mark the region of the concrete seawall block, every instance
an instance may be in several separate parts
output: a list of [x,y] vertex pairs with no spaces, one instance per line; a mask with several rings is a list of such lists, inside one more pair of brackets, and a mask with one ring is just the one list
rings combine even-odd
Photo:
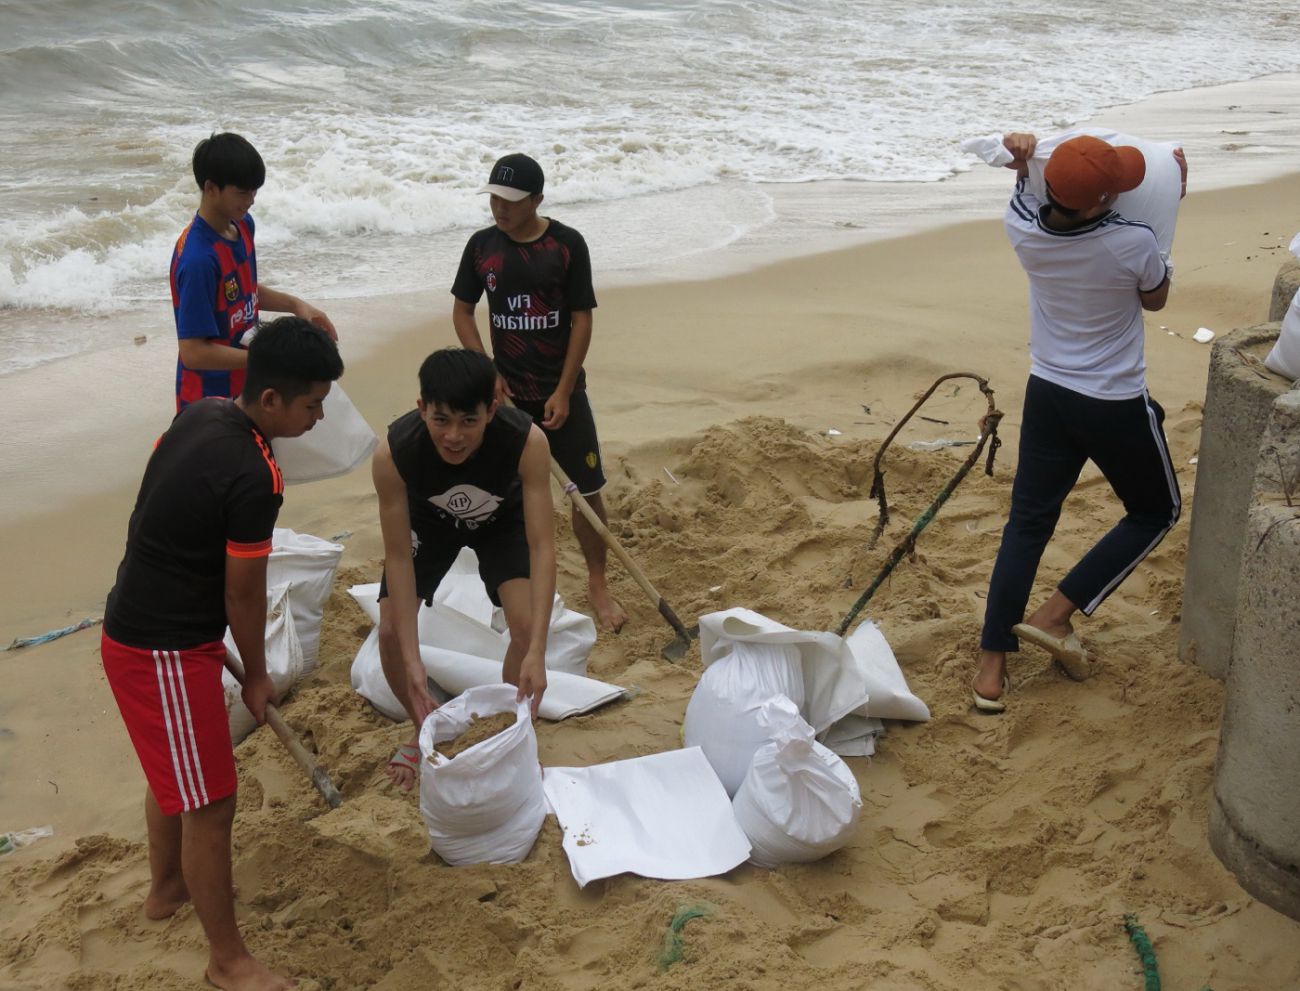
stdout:
[[1300,285],[1300,260],[1291,258],[1281,266],[1275,278],[1270,304],[1268,321],[1282,321]]
[[1259,462],[1260,445],[1276,399],[1289,390],[1291,384],[1263,367],[1262,360],[1278,337],[1279,325],[1275,323],[1229,332],[1215,342],[1211,356],[1195,487],[1192,506],[1178,652],[1181,658],[1220,680],[1226,675],[1231,654],[1243,533]]
[[1208,835],[1213,850],[1249,893],[1294,919],[1300,918],[1300,594],[1300,507],[1292,508],[1271,499],[1251,509],[1244,532],[1236,629],[1225,690],[1225,706]]

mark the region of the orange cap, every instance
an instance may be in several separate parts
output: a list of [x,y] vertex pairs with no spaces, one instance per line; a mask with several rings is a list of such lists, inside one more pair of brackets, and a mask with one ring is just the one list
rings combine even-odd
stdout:
[[1141,183],[1145,175],[1145,160],[1140,150],[1134,147],[1114,146],[1096,137],[1084,135],[1066,140],[1054,150],[1044,170],[1044,176],[1052,199],[1065,208],[1073,210],[1086,210],[1098,205],[1107,197],[1134,189]]

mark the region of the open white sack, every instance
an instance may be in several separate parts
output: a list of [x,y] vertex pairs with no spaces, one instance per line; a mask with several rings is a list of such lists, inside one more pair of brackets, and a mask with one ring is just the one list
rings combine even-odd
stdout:
[[[503,611],[493,605],[478,574],[476,556],[471,548],[463,548],[436,591],[432,604],[421,603],[417,619],[419,643],[426,645],[503,661],[510,640]],[[595,625],[591,617],[567,609],[558,593],[553,598],[545,661],[547,670],[585,676],[588,656],[596,641]],[[349,593],[372,621],[377,623],[379,616],[378,596],[379,582],[350,587]]]
[[291,438],[277,438],[271,442],[275,457],[287,485],[336,477],[350,472],[370,457],[377,444],[377,436],[353,404],[339,384],[335,381],[322,405],[324,416],[313,428],[300,436]]
[[[455,696],[473,687],[501,684],[502,661],[421,644],[420,654],[427,676],[445,696]],[[626,691],[618,686],[561,671],[547,671],[548,684],[539,709],[539,716],[550,721],[557,721],[590,711],[624,695]],[[378,645],[378,631],[375,627],[363,643],[354,660],[351,670],[351,686],[388,718],[398,721],[408,718],[405,711],[391,689],[383,672]]]
[[[515,689],[507,684],[475,687],[431,713],[420,728],[420,809],[434,849],[445,862],[455,866],[480,863],[517,863],[525,858],[535,842],[547,811],[535,735],[527,703],[515,701]],[[516,722],[509,728],[449,759],[436,751],[436,745],[454,739],[469,728],[474,716],[481,718],[512,711]]]
[[[1082,135],[1091,135],[1116,146],[1137,147],[1142,153],[1147,164],[1143,182],[1135,189],[1117,196],[1114,208],[1124,218],[1141,222],[1151,227],[1161,250],[1167,259],[1172,248],[1182,187],[1182,173],[1172,153],[1180,146],[1176,143],[1152,141],[1100,127],[1086,126],[1038,139],[1034,157],[1029,162],[1028,186],[1031,192],[1042,202],[1047,203],[1043,170],[1052,151],[1066,140]],[[993,134],[964,140],[959,147],[993,166],[1004,166],[1013,160],[1003,143],[1003,134]]]
[[267,567],[268,588],[286,582],[289,586],[289,600],[302,653],[304,674],[313,670],[317,664],[323,610],[330,593],[333,578],[343,551],[343,546],[306,534],[300,534],[289,528],[274,528],[272,548]]
[[750,862],[765,867],[819,859],[843,846],[852,835],[863,803],[855,777],[841,758],[814,740],[813,729],[803,720],[795,703],[780,696],[762,706],[758,718],[772,739],[758,750],[733,801],[733,810],[752,847]]
[[[304,673],[304,662],[292,612],[289,584],[283,583],[268,589],[267,620],[265,631],[265,654],[268,673],[278,693],[287,692]],[[242,701],[240,684],[230,672],[223,669],[222,681],[232,742],[237,743],[250,734],[256,727],[256,721]],[[223,641],[228,651],[242,662],[242,658],[228,628]]]
[[687,706],[683,726],[683,742],[685,747],[699,747],[717,775],[729,796],[734,796],[749,769],[756,751],[770,740],[770,734],[759,718],[762,707],[774,697],[787,697],[799,706],[804,700],[802,663],[797,646],[782,644],[733,642],[725,655],[715,660],[703,672]]
[[689,748],[588,767],[547,767],[542,778],[546,796],[564,831],[563,844],[575,879],[581,888],[591,881],[625,872],[666,880],[695,879],[723,873],[746,861],[751,848],[736,820],[725,791],[699,748]]

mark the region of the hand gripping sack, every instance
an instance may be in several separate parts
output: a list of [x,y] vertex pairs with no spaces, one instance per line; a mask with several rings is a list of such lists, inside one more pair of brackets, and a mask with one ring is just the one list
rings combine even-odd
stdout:
[[[472,688],[428,715],[420,730],[420,810],[436,853],[449,864],[514,863],[524,860],[534,844],[547,812],[536,740],[527,700],[516,703],[517,688],[506,683]],[[512,727],[448,760],[434,750],[437,744],[455,739],[469,727],[474,716],[483,717],[513,711],[517,719]]]
[[843,759],[815,741],[813,732],[791,700],[777,697],[763,706],[757,718],[772,736],[770,741],[758,750],[733,802],[733,810],[751,845],[750,863],[765,867],[816,860],[842,847],[853,834],[862,805],[858,784]]
[[[283,583],[268,589],[267,618],[265,633],[265,654],[268,673],[278,693],[283,694],[299,680],[304,672],[304,664],[290,603],[290,587]],[[237,744],[256,728],[256,721],[243,702],[241,685],[227,669],[222,671],[222,681],[232,742]],[[243,662],[228,628],[224,640],[227,650]]]
[[781,694],[801,706],[804,701],[804,686],[801,656],[797,647],[789,644],[752,643],[740,641],[733,644],[729,654],[713,662],[702,674],[685,712],[683,739],[685,747],[699,746],[730,796],[734,796],[748,770],[755,752],[769,740],[769,732],[757,721],[762,704]]
[[350,472],[370,457],[377,444],[377,436],[336,381],[322,404],[323,417],[311,430],[297,437],[276,439],[271,442],[276,461],[287,484],[301,483],[341,476]]

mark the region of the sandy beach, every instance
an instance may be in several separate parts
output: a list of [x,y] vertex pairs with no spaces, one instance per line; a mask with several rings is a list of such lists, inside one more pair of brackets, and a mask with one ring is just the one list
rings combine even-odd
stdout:
[[[1300,986],[1299,925],[1250,898],[1211,854],[1205,835],[1223,687],[1175,657],[1188,516],[1081,631],[1102,661],[1095,679],[1075,685],[1032,650],[1011,658],[1012,704],[1003,717],[977,716],[968,695],[986,584],[1008,501],[1028,358],[1024,280],[996,219],[983,219],[704,280],[602,290],[587,374],[604,444],[614,531],[683,618],[739,604],[801,629],[832,629],[965,455],[963,449],[907,450],[909,440],[973,439],[985,401],[971,384],[943,390],[905,434],[886,460],[893,520],[875,550],[865,548],[876,519],[869,466],[881,439],[936,376],[966,370],[987,377],[1005,414],[993,477],[974,471],[868,606],[933,721],[889,726],[875,757],[849,759],[866,803],[856,837],[819,863],[770,871],[746,866],[711,880],[666,883],[625,875],[577,888],[551,818],[524,864],[450,869],[430,853],[414,797],[391,790],[378,771],[404,733],[351,691],[347,676],[368,624],[345,588],[377,579],[380,542],[368,472],[289,490],[280,525],[342,542],[346,549],[325,618],[320,668],[287,699],[283,712],[344,791],[345,805],[329,813],[269,730],[261,729],[236,749],[241,785],[234,840],[238,914],[253,950],[312,989],[754,989],[1138,989],[1143,981],[1121,919],[1135,913],[1153,939],[1166,988],[1266,991]],[[138,911],[147,885],[141,774],[99,667],[97,628],[0,659],[0,831],[50,824],[56,835],[0,861],[0,989],[179,989],[200,986],[206,944],[191,908],[153,924]],[[1190,506],[1209,348],[1191,339],[1202,325],[1221,333],[1264,320],[1273,276],[1297,227],[1300,175],[1198,193],[1194,176],[1176,236],[1177,279],[1166,310],[1147,316],[1150,391],[1161,403],[1185,504]],[[90,464],[111,461],[132,482],[52,493],[45,512],[26,504],[0,522],[0,640],[29,635],[99,615],[122,549],[130,503],[157,426],[105,437],[71,421],[93,414],[96,397],[65,405],[72,361],[47,373],[51,445]],[[590,764],[672,749],[700,668],[698,648],[676,667],[657,656],[670,633],[633,581],[615,567],[612,582],[633,620],[620,636],[601,635],[589,663],[592,676],[640,690],[634,698],[560,724],[537,724],[543,764]],[[443,290],[423,296],[342,304],[331,311],[343,334],[375,338],[342,379],[350,397],[377,430],[414,403],[418,360],[454,340]],[[1038,578],[1042,594],[1119,514],[1103,479],[1090,467],[1071,498]],[[586,611],[582,562],[565,514],[558,514],[561,592],[573,608]],[[680,906],[710,907],[684,929],[685,959],[664,971],[657,964],[666,926]]]

